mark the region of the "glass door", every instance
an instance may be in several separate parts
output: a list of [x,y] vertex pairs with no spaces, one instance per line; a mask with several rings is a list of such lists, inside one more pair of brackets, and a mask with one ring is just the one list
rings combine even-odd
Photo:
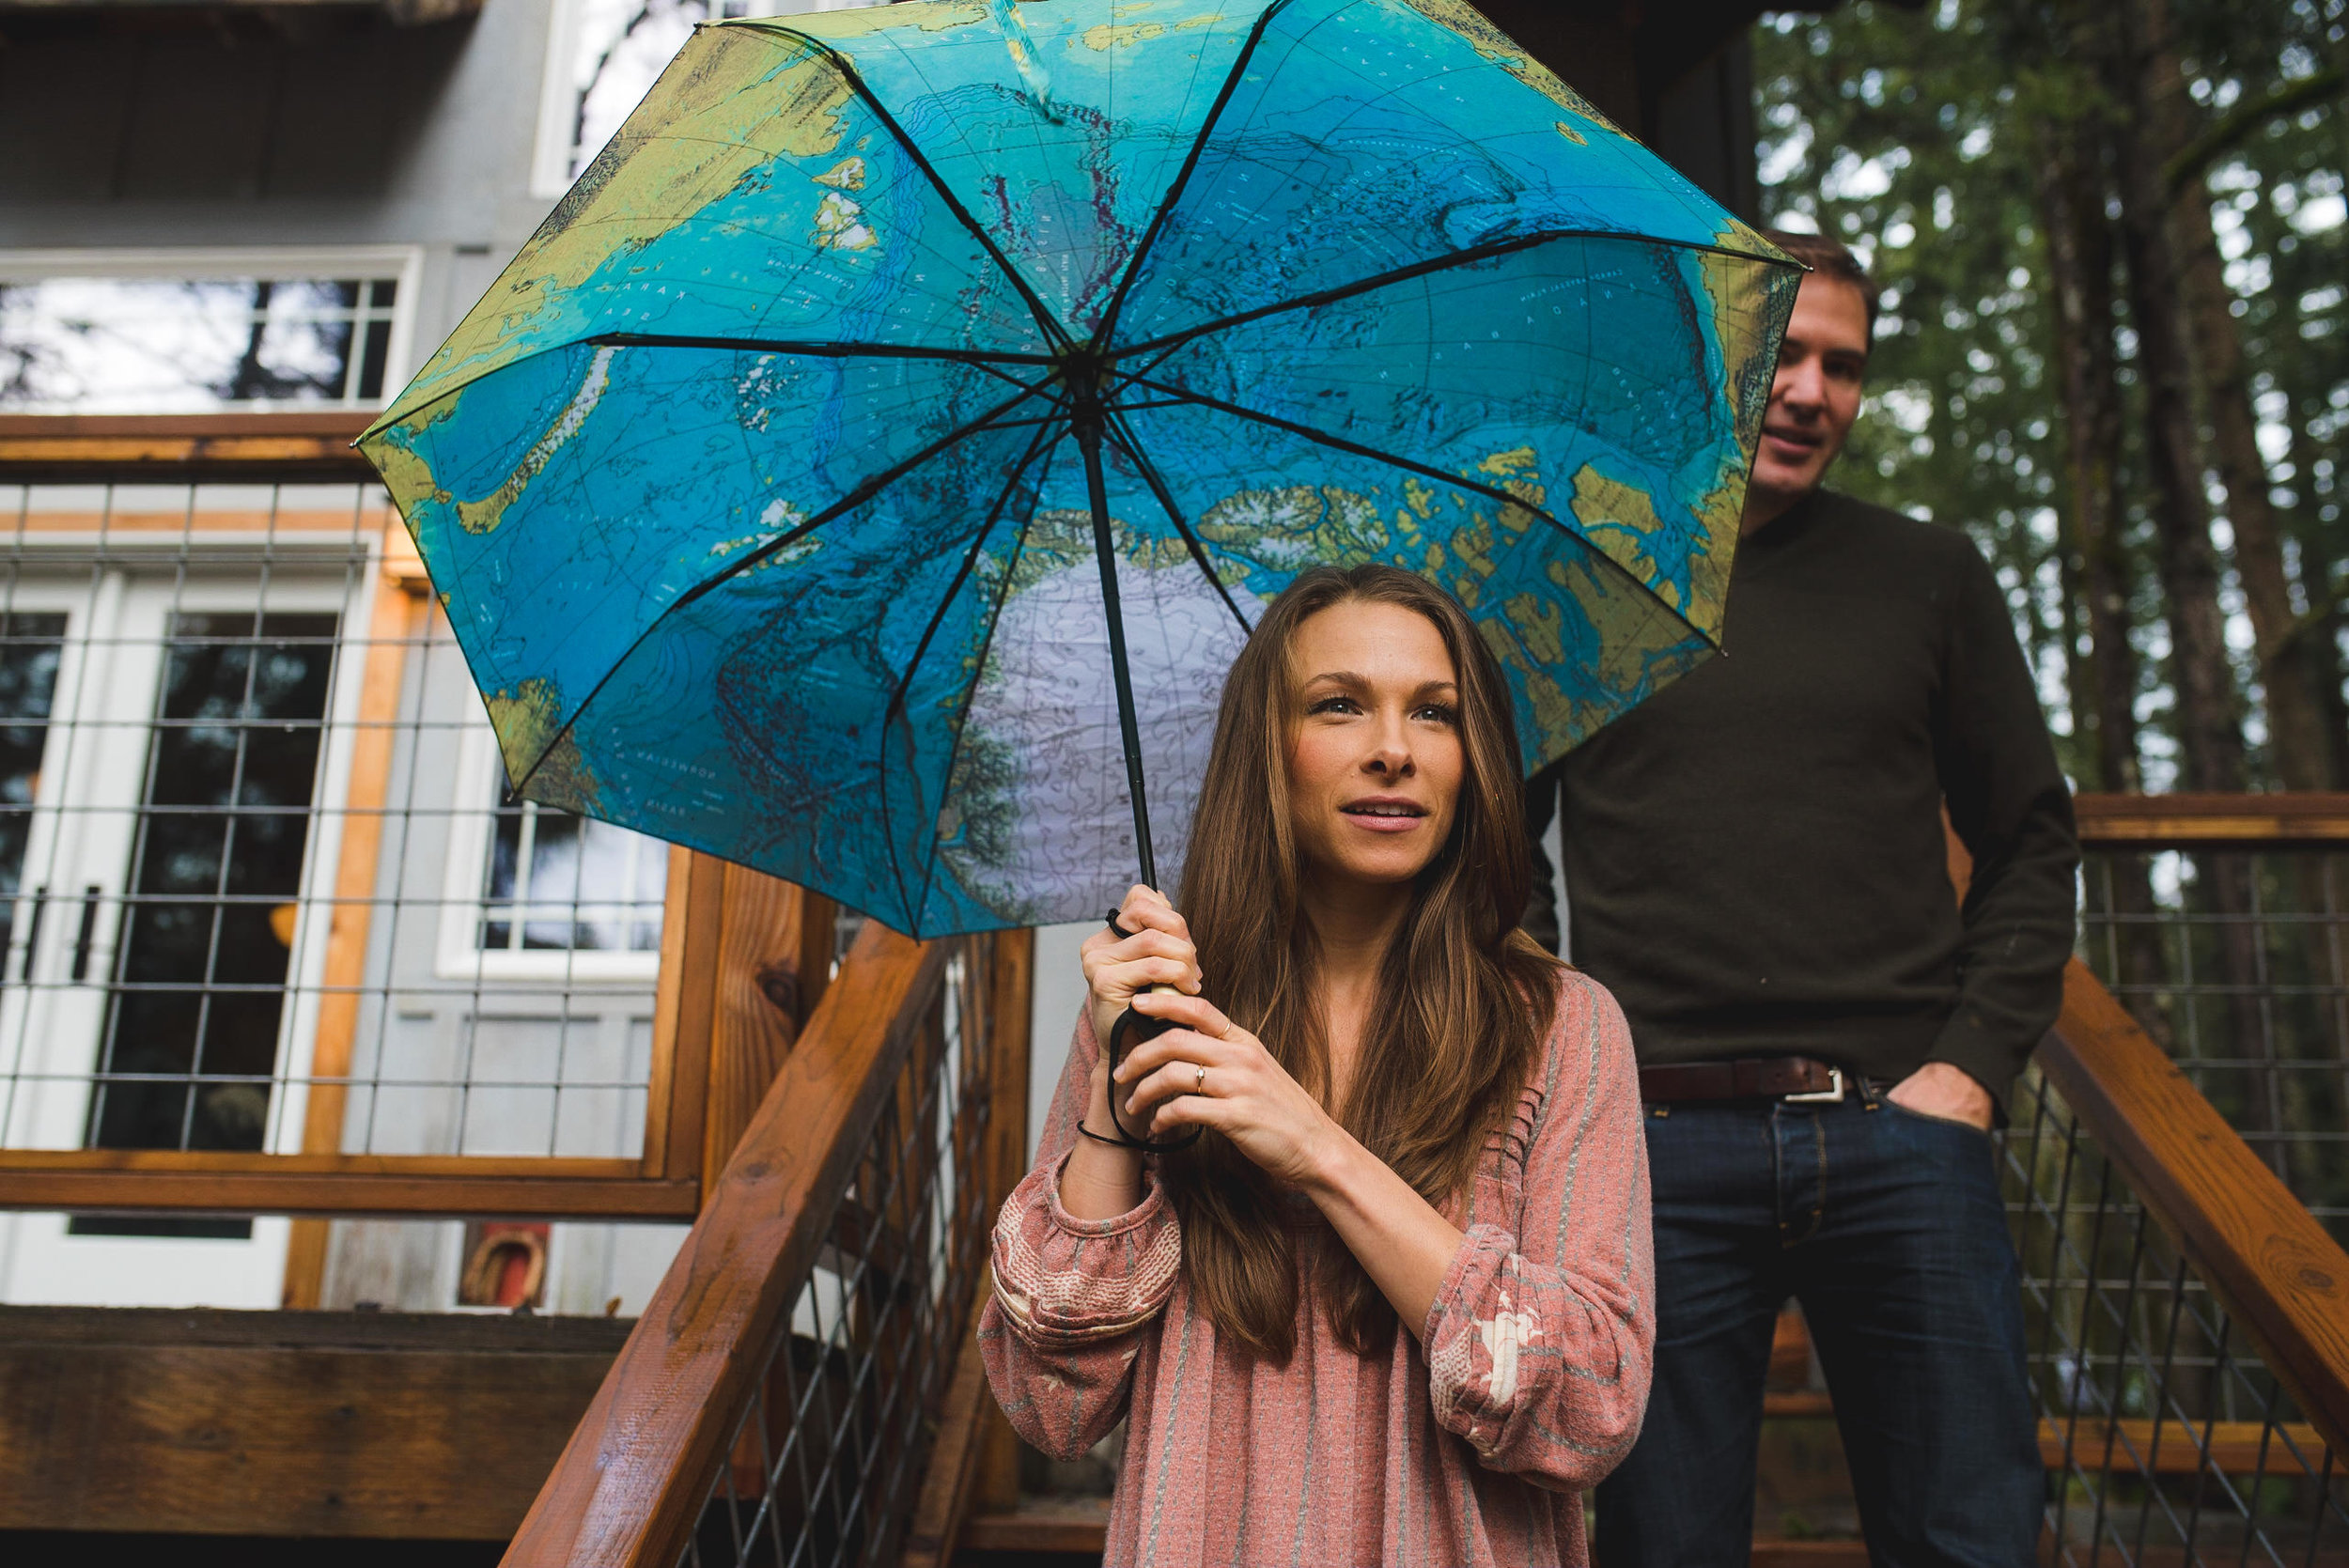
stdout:
[[[344,583],[146,581],[117,570],[60,613],[11,612],[0,633],[0,891],[11,888],[8,982],[0,1005],[0,1132],[13,1147],[247,1152],[298,1148],[307,1049],[288,1002],[304,945],[300,912],[320,872],[312,848],[329,772],[326,740],[336,694]],[[283,1219],[20,1215],[0,1250],[0,1300],[275,1306],[287,1228]]]

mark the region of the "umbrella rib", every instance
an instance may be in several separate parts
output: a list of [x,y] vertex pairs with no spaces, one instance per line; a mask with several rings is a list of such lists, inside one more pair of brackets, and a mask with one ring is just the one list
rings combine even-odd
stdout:
[[1047,339],[1066,346],[1069,342],[1067,331],[1055,318],[988,233],[953,193],[922,150],[863,79],[850,59],[823,40],[786,27],[759,28],[795,38],[827,59],[851,89],[863,100],[927,179],[952,214],[977,241],[1025,303]]
[[1141,268],[1188,185],[1226,105],[1236,90],[1271,20],[1286,8],[1287,0],[1275,0],[1258,17],[1229,71],[1194,140],[1128,261],[1096,334],[1097,343],[1111,344],[1124,303]]
[[[918,931],[920,911],[909,900],[891,820],[887,752],[891,725],[903,709],[910,688],[941,623],[974,568],[976,557],[1009,505],[1021,478],[1038,456],[1057,442],[1058,434],[1049,425],[1040,428],[1017,464],[1013,467],[953,580],[932,613],[914,650],[893,689],[880,723],[879,794],[883,832],[902,908],[909,914],[909,929]],[[950,749],[949,771],[941,787],[951,784],[952,753]]]
[[593,686],[524,771],[511,784],[518,797],[620,668],[671,615],[817,529],[868,501],[897,479],[968,437],[993,427],[998,419],[1035,396],[1035,389],[1029,389],[942,436],[898,463],[864,480],[847,494],[802,523],[729,563],[725,567],[684,591],[656,614]]
[[1514,505],[1545,521],[1718,648],[1719,637],[1702,632],[1680,609],[1672,605],[1597,546],[1548,511],[1495,487],[1315,429],[1311,427],[1200,395],[1137,378],[1133,384],[1145,385],[1194,405],[1292,433],[1313,442],[1435,479],[1442,483],[1486,496],[1506,505]]
[[1187,546],[1192,559],[1232,614],[1244,634],[1253,630],[1206,555],[1203,545],[1185,520],[1159,474],[1143,453],[1140,442],[1123,419],[1124,411],[1113,406],[1108,408],[1107,436],[1132,461]]
[[793,354],[813,357],[868,357],[950,361],[989,368],[1001,364],[1050,366],[1057,363],[1053,356],[1010,350],[981,350],[837,340],[780,340],[723,335],[673,334],[617,332],[599,334],[584,340],[593,345],[704,348]]
[[1772,266],[1785,265],[1716,244],[1643,237],[1616,230],[1592,228],[1547,230],[1472,246],[1367,277],[1240,312],[1113,351],[1112,357],[1120,358],[1175,349],[1196,338],[1288,311],[1309,309],[1418,277],[1564,240],[1595,239],[1731,256]]
[[1544,508],[1532,505],[1506,490],[1296,422],[1156,381],[1138,378],[1135,382],[1190,404],[1289,432],[1317,443],[1431,478],[1525,510],[1579,542],[1588,542]]

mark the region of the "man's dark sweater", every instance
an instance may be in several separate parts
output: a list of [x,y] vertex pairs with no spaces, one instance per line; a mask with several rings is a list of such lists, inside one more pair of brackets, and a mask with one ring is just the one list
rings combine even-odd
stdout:
[[[2077,846],[2070,802],[1997,581],[1965,535],[1820,490],[1739,544],[1726,605],[1725,656],[1707,662],[1587,742],[1533,785],[1529,804],[1537,834],[1562,799],[1572,959],[1618,997],[1643,1064],[1801,1053],[1889,1080],[1935,1060],[1957,1064],[1999,1099],[2059,1009],[2061,970],[2073,945]],[[1962,916],[1950,885],[1941,806],[1976,862]]]

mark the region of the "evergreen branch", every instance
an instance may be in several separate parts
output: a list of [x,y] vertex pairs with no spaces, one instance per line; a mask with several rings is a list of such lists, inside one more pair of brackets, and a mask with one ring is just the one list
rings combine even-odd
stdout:
[[2285,83],[2225,114],[2169,161],[2162,173],[2166,189],[2172,200],[2179,196],[2190,183],[2202,177],[2214,163],[2276,118],[2326,101],[2339,94],[2349,80],[2349,71],[2336,62],[2302,79]]

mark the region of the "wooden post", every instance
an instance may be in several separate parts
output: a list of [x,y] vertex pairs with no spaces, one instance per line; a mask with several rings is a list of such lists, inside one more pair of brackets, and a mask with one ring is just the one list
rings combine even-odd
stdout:
[[[988,1180],[988,1219],[990,1232],[995,1213],[1025,1174],[1033,1000],[1034,936],[1031,929],[1000,933],[995,939],[991,992],[992,1157]],[[1019,1496],[1019,1440],[988,1390],[978,1400],[978,1450],[975,1480],[969,1501],[970,1510],[989,1514],[1016,1510]]]
[[[429,624],[428,582],[404,528],[395,522],[385,527],[371,610],[324,966],[302,1147],[303,1154],[339,1154],[361,997],[407,656]],[[302,1219],[290,1227],[282,1294],[284,1308],[304,1310],[319,1307],[331,1221]]]
[[701,1129],[700,1172],[706,1200],[825,988],[831,967],[834,908],[832,900],[744,867],[723,864],[709,1021],[706,1110]]

